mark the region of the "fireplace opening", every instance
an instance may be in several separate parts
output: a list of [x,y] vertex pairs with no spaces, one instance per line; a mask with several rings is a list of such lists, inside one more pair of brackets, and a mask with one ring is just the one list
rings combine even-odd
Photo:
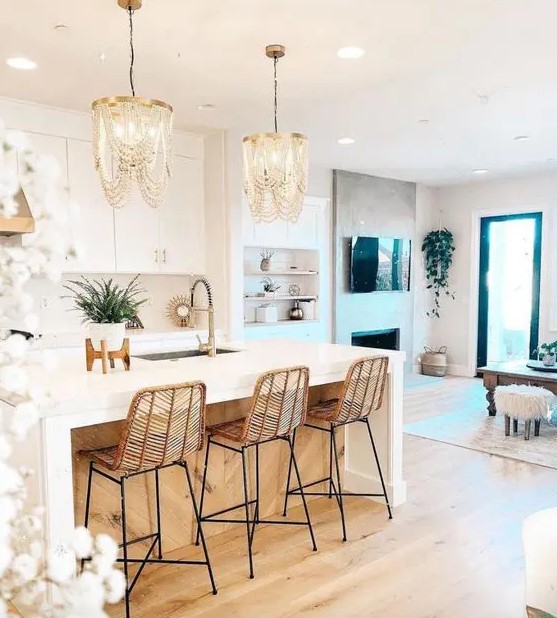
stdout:
[[387,329],[367,331],[358,331],[352,333],[351,342],[352,346],[357,346],[390,350],[399,350],[400,329],[396,328],[391,329]]

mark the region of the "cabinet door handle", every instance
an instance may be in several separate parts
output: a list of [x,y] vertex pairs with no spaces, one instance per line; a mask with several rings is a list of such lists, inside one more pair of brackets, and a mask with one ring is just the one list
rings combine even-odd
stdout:
[[166,263],[166,249],[163,249],[162,252],[162,263]]
[[154,252],[154,259],[155,263],[158,263],[159,261],[159,254],[158,249],[155,249]]

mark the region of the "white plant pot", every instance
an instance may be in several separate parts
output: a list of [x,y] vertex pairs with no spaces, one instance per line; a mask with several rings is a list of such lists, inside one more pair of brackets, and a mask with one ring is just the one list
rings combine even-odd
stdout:
[[107,351],[117,351],[121,349],[125,338],[125,322],[119,323],[91,323],[88,327],[88,333],[94,349],[100,352],[101,348],[101,340],[105,338],[107,345]]

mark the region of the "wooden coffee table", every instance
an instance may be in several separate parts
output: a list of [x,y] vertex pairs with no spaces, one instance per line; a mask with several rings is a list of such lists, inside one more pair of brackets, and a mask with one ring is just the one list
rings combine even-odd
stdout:
[[495,388],[500,385],[519,384],[524,384],[543,387],[557,395],[557,373],[551,373],[535,370],[526,366],[526,361],[514,361],[512,362],[503,362],[489,363],[484,367],[478,369],[478,372],[483,373],[483,384],[487,390],[486,397],[488,404],[487,408],[490,416],[495,416],[497,412],[494,400]]

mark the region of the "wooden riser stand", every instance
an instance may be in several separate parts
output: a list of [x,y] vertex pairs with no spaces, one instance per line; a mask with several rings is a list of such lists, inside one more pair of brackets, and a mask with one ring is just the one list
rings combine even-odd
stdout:
[[106,340],[101,340],[101,351],[96,351],[93,346],[91,339],[87,337],[86,342],[86,361],[87,371],[92,371],[93,366],[95,359],[101,359],[102,363],[102,371],[105,375],[108,371],[108,364],[113,370],[115,367],[115,359],[121,359],[123,363],[125,370],[129,371],[130,367],[129,344],[129,338],[125,338],[121,349],[116,351],[107,351]]

